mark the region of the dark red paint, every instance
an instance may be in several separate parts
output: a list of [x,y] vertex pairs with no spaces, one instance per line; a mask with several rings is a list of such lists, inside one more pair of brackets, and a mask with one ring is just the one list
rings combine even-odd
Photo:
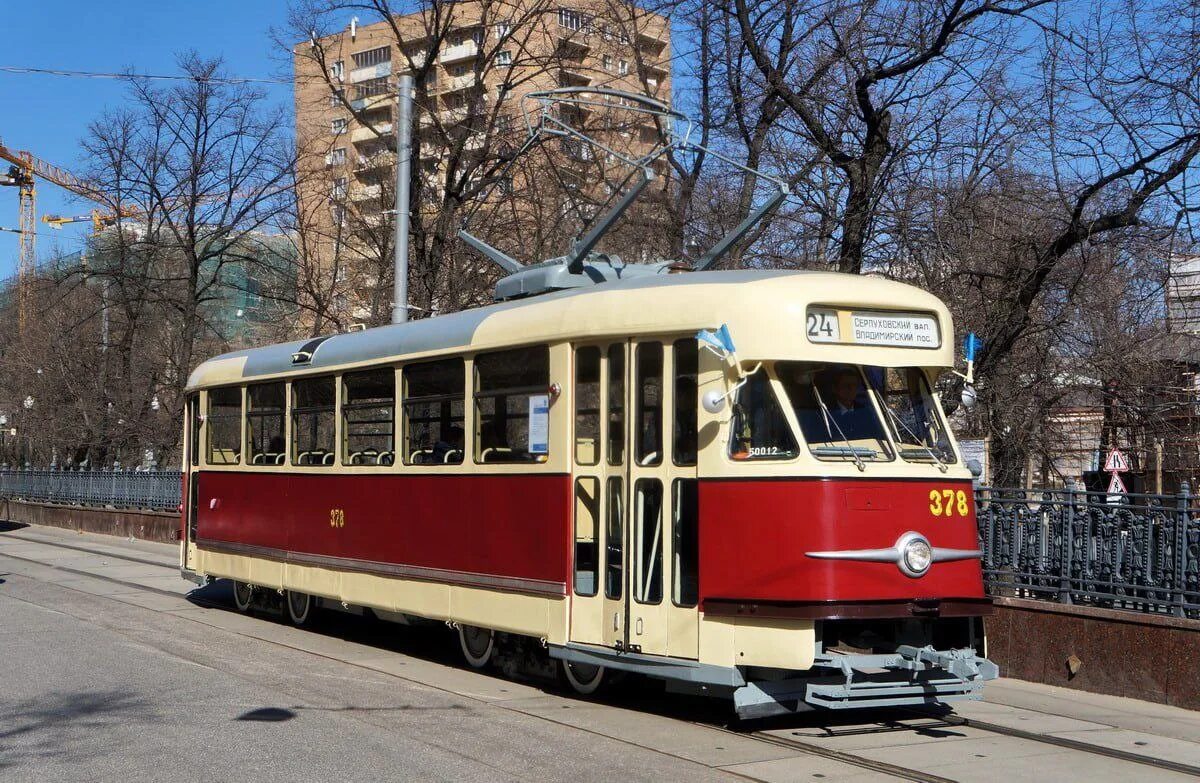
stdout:
[[[919,579],[903,575],[895,564],[824,560],[807,557],[805,552],[890,547],[908,530],[923,534],[935,548],[978,549],[972,486],[966,481],[830,480],[744,480],[701,481],[700,486],[700,600],[795,602],[826,601],[878,601],[920,598],[971,598],[984,597],[979,559],[936,563]],[[936,518],[930,513],[930,490],[959,489],[967,495],[968,515]]]
[[[567,583],[571,479],[564,475],[479,476],[425,475],[392,476],[299,474],[203,471],[199,476],[198,539],[252,545],[286,551],[483,574]],[[330,511],[335,508],[344,511],[344,527],[332,527]]]

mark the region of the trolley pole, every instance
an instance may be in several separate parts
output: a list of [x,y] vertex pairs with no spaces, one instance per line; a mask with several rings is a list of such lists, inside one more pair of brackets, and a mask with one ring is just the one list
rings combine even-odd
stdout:
[[392,316],[392,324],[407,322],[408,318],[408,250],[409,244],[412,105],[414,83],[412,75],[400,75],[398,82],[398,107],[396,121],[396,149],[397,155],[394,250],[394,278]]

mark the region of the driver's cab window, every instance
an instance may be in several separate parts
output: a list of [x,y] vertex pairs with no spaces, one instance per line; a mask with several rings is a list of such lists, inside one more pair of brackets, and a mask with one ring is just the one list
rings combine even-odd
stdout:
[[837,461],[883,461],[893,459],[885,427],[868,391],[861,369],[853,365],[834,363],[778,362],[775,369],[793,408],[804,439],[813,455],[819,459]]
[[939,412],[923,370],[917,367],[884,368],[880,367],[865,367],[865,374],[881,405],[888,426],[902,458],[911,461],[935,461],[952,463],[956,460],[945,425]]
[[798,455],[796,439],[777,399],[765,368],[761,367],[747,378],[737,391],[732,408],[731,426],[730,457],[735,460],[791,459]]

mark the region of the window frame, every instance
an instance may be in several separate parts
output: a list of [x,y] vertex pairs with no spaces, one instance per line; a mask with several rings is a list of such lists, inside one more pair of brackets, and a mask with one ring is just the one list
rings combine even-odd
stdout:
[[[338,376],[337,403],[337,427],[338,451],[337,464],[343,467],[358,469],[383,468],[390,470],[397,464],[397,413],[399,381],[396,368],[391,366],[384,367],[371,367],[345,372]],[[379,450],[376,455],[376,462],[372,464],[352,463],[349,447],[351,422],[346,418],[349,411],[383,409],[385,406],[390,410],[390,432],[392,464],[383,464],[378,462],[379,457],[388,452]],[[390,405],[350,402],[348,387],[349,379],[368,375],[390,376],[392,384],[391,390]],[[360,421],[353,424],[382,424],[384,421]]]
[[[549,410],[547,412],[547,451],[534,453],[531,449],[530,434],[531,424],[529,412],[525,412],[526,428],[526,448],[524,452],[518,452],[510,447],[508,452],[523,457],[484,461],[483,432],[485,416],[480,408],[480,400],[493,399],[493,411],[491,415],[495,418],[497,409],[496,401],[502,399],[507,403],[508,397],[521,397],[546,396],[548,405],[551,401],[549,391],[551,375],[551,352],[549,343],[536,343],[532,345],[510,347],[475,354],[472,358],[472,414],[474,418],[473,435],[473,458],[476,465],[544,465],[550,461],[554,443]],[[544,356],[545,377],[544,383],[497,388],[484,390],[480,360],[489,357],[538,351]],[[509,417],[506,409],[504,419]]]
[[[288,452],[288,464],[295,467],[327,469],[337,467],[338,436],[339,376],[335,374],[323,374],[292,378],[288,390],[287,422],[289,435]],[[331,416],[333,426],[331,448],[326,451],[326,455],[333,455],[333,459],[327,463],[323,461],[318,464],[303,464],[299,462],[299,447],[300,439],[297,435],[297,416],[319,414],[327,411]],[[333,385],[333,399],[329,406],[297,406],[298,386],[308,383],[315,383],[328,380]]]
[[[430,357],[403,365],[400,369],[398,402],[401,419],[400,433],[402,453],[401,457],[395,464],[411,467],[450,467],[468,464],[466,444],[469,407],[468,403],[467,384],[468,364],[465,358],[459,355]],[[410,404],[441,402],[448,402],[452,405],[456,398],[462,401],[462,423],[464,441],[461,449],[462,457],[459,462],[414,462],[410,451],[411,439],[411,419],[409,408]],[[409,393],[409,378],[413,368],[441,363],[454,363],[458,363],[461,368],[461,380],[458,393],[445,393],[421,396],[414,399]],[[423,416],[421,421],[427,421]]]
[[[246,384],[243,405],[244,431],[244,450],[248,459],[245,464],[253,468],[277,467],[288,464],[289,448],[289,385],[285,378]],[[267,418],[279,415],[284,446],[282,453],[284,458],[283,462],[263,463],[254,463],[255,451],[253,437],[253,422],[257,419]],[[252,403],[254,389],[266,388],[270,386],[282,386],[282,403],[277,415],[274,411],[261,413],[255,413]]]
[[[204,425],[204,455],[203,462],[204,466],[224,468],[231,467],[240,467],[245,464],[245,424],[244,420],[245,402],[245,387],[241,385],[217,387],[205,390],[205,403],[203,407]],[[236,452],[236,460],[232,462],[212,462],[213,446],[212,442],[213,432],[212,422],[214,417],[213,410],[213,394],[230,390],[237,390],[239,397],[239,406],[236,414],[221,414],[217,415],[218,420],[232,419],[236,418],[238,422],[239,443]]]

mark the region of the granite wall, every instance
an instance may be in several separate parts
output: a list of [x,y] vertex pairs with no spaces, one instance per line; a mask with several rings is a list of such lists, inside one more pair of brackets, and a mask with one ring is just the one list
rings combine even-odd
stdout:
[[171,512],[137,511],[91,508],[0,500],[0,519],[11,522],[49,526],[171,543],[179,541],[180,523],[179,514]]
[[1013,598],[997,598],[995,615],[987,619],[988,656],[999,665],[1003,676],[1087,691],[1158,702],[1190,709],[1200,709],[1200,621]]

